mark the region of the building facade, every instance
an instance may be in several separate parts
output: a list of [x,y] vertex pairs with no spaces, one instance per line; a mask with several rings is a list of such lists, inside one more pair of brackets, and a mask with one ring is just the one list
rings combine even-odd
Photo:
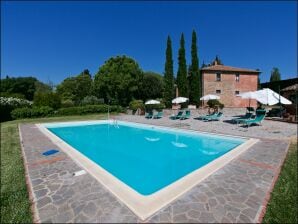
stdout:
[[258,87],[258,78],[260,71],[250,69],[238,68],[219,64],[215,61],[213,65],[205,67],[201,69],[202,79],[202,95],[211,94],[221,96],[219,101],[225,105],[225,107],[248,107],[249,103],[252,108],[258,106],[256,100],[251,100],[247,99],[243,99],[237,95],[244,92],[252,91],[256,91]]

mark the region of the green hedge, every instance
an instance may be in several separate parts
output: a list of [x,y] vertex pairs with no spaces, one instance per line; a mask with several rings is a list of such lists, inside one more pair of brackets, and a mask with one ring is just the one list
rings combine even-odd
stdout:
[[45,117],[50,116],[54,114],[54,112],[53,108],[47,106],[43,106],[41,107],[36,107],[30,108],[26,107],[24,108],[20,108],[14,109],[11,113],[11,117],[14,119],[30,118]]
[[[12,119],[33,118],[40,117],[59,116],[76,115],[80,115],[98,113],[107,113],[108,111],[108,105],[89,105],[87,106],[86,106],[62,108],[56,111],[55,111],[50,107],[46,106],[40,107],[27,108],[29,107],[24,108],[20,108],[16,109],[11,112]],[[118,106],[113,105],[109,107],[109,111],[112,112],[123,112],[123,108],[120,106]]]
[[[97,113],[107,113],[108,111],[108,105],[88,105],[86,106],[76,107],[62,108],[57,111],[57,114],[60,115],[79,115]],[[123,110],[121,106],[116,106],[112,105],[109,110],[111,111],[109,112],[122,112]]]

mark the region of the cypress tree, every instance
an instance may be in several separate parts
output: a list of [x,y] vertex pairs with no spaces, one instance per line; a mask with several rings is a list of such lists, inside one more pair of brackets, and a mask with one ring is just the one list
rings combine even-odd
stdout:
[[199,67],[199,61],[197,51],[197,40],[196,33],[193,29],[192,36],[191,55],[190,77],[189,79],[190,81],[189,86],[190,90],[189,93],[190,103],[196,104],[197,106],[200,102],[201,92],[201,81]]
[[167,40],[166,57],[164,79],[164,100],[167,107],[170,107],[171,105],[171,101],[173,97],[174,93],[174,81],[173,68],[172,49],[170,36],[168,36]]
[[179,94],[179,96],[186,97],[188,97],[188,93],[187,74],[187,68],[185,56],[185,46],[184,36],[182,32],[180,42],[180,47],[178,55],[178,66],[177,79],[177,83]]
[[271,72],[270,81],[270,82],[279,81],[281,80],[281,75],[278,68],[274,67]]

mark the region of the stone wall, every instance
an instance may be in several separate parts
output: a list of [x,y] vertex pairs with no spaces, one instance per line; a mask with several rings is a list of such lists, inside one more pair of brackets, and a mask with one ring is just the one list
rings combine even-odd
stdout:
[[[204,72],[202,78],[203,76],[203,95],[214,94],[220,96],[220,102],[224,104],[226,108],[227,107],[247,107],[249,104],[249,99],[242,99],[241,97],[237,97],[235,91],[239,91],[239,93],[251,91],[257,91],[258,76],[257,74],[239,73],[239,82],[236,82],[236,77],[235,73],[221,73],[221,81],[216,81],[216,72],[213,73],[209,72]],[[251,100],[250,104],[253,108],[257,106],[257,102],[255,100]],[[216,90],[221,90],[221,93],[219,94],[216,93]]]

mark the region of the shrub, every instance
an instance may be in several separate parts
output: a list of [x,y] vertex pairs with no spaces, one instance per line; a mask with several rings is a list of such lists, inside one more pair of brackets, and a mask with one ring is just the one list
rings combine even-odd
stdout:
[[138,109],[144,110],[145,106],[142,100],[132,100],[129,104],[129,108],[134,112]]
[[100,98],[102,99],[99,99],[95,96],[86,96],[86,98],[85,96],[81,102],[81,105],[93,105],[104,104],[104,99]]
[[[108,111],[108,105],[86,105],[88,106],[72,107],[66,108],[62,108],[57,111],[57,115],[79,115],[97,113],[107,113]],[[123,107],[114,105],[109,107],[109,111],[112,112],[122,112],[122,108]]]
[[68,107],[72,107],[76,104],[70,99],[65,99],[67,100],[62,100],[61,105],[61,107],[65,108]]
[[11,97],[0,97],[0,107],[1,122],[4,121],[10,120],[12,119],[11,115],[11,111],[17,108],[28,107],[32,106],[32,102],[24,99],[22,99]]
[[46,106],[50,107],[54,109],[57,109],[61,107],[61,100],[60,96],[56,93],[49,92],[51,93],[39,93],[35,94],[34,99],[34,105],[37,106]]
[[5,98],[11,97],[21,99],[25,99],[25,98],[24,94],[19,93],[15,93],[1,92],[1,97],[7,97]]
[[224,108],[224,104],[221,103],[216,99],[212,100],[209,100],[207,103],[210,108],[220,107],[218,108],[222,109]]
[[50,116],[54,114],[54,112],[53,108],[47,106],[43,106],[41,107],[37,107],[29,108],[27,107],[14,109],[11,113],[12,118],[15,119],[30,118],[45,117]]

